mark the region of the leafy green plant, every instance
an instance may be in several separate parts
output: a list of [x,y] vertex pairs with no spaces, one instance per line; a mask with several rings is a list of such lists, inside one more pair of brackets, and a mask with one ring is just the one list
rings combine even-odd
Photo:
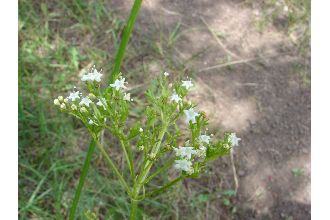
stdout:
[[[54,104],[63,112],[67,113],[81,120],[88,130],[93,140],[91,146],[94,146],[94,142],[110,168],[114,173],[131,199],[131,219],[135,219],[138,201],[155,196],[162,193],[168,188],[187,177],[196,178],[204,169],[207,163],[221,156],[229,154],[232,147],[238,145],[239,138],[233,133],[225,133],[224,138],[216,141],[212,136],[206,134],[206,128],[208,121],[206,114],[195,110],[197,106],[188,101],[186,97],[193,84],[191,80],[186,80],[170,82],[168,73],[166,72],[156,80],[145,93],[146,104],[142,119],[133,123],[128,123],[129,115],[133,100],[127,92],[126,79],[120,74],[116,80],[103,89],[100,85],[102,74],[94,68],[90,72],[82,76],[81,80],[86,83],[88,95],[83,96],[81,92],[76,89],[70,93],[68,97],[60,96],[54,100]],[[125,170],[121,171],[109,154],[110,148],[105,146],[100,140],[103,131],[107,131],[119,140],[128,168],[129,176],[125,175]],[[177,176],[160,187],[151,189],[147,186],[157,175],[170,169],[172,167],[178,171]],[[184,117],[191,137],[185,141],[185,146],[181,147],[178,143],[182,138],[181,133],[186,128],[179,128],[179,121]],[[153,165],[164,162],[157,170],[150,174]],[[141,160],[136,160],[137,156],[141,156]],[[79,183],[78,188],[83,186]]]

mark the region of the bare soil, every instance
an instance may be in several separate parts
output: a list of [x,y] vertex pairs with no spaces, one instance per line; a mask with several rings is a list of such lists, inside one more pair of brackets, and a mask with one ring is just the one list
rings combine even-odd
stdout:
[[[179,36],[176,43],[175,58],[186,62],[196,81],[196,88],[191,97],[211,118],[211,127],[220,127],[224,130],[235,131],[242,140],[240,146],[235,148],[234,159],[239,186],[237,195],[233,201],[237,210],[234,214],[223,204],[221,199],[210,202],[205,212],[205,219],[310,219],[310,192],[310,143],[310,112],[311,108],[310,85],[304,81],[297,66],[306,64],[306,60],[299,56],[295,45],[286,30],[287,18],[285,14],[274,22],[267,25],[261,33],[255,24],[261,11],[258,4],[247,4],[247,1],[235,0],[144,0],[136,25],[137,38],[148,38],[149,42],[159,29],[172,30],[180,23]],[[213,175],[205,180],[188,180],[186,186],[191,187],[198,183],[206,185],[213,190],[235,188],[230,156],[215,162],[212,168]],[[129,12],[132,2],[119,0],[108,4],[124,18]],[[296,167],[304,172],[300,175],[294,176],[292,172]],[[206,69],[227,62],[235,62],[231,65]],[[210,28],[217,36],[211,35]],[[309,62],[306,70],[309,75]],[[194,55],[194,59],[189,60]]]

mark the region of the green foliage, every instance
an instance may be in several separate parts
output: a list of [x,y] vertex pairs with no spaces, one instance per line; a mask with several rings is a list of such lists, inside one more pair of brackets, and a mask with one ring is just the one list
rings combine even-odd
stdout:
[[[193,83],[189,80],[178,82],[170,83],[166,73],[153,82],[146,92],[146,108],[140,119],[145,124],[138,127],[142,123],[138,121],[132,126],[127,122],[133,98],[127,98],[130,94],[125,92],[127,83],[121,73],[115,81],[104,89],[100,87],[102,74],[93,68],[89,72],[82,76],[81,80],[85,82],[89,95],[85,97],[79,90],[75,90],[66,98],[59,96],[54,100],[54,104],[62,111],[72,115],[81,120],[90,133],[110,167],[121,183],[131,199],[131,219],[135,219],[137,212],[137,202],[143,200],[147,197],[153,197],[163,193],[169,188],[186,177],[198,177],[203,170],[207,162],[229,153],[231,149],[239,139],[232,133],[225,134],[224,139],[218,141],[210,140],[211,136],[202,133],[206,128],[208,121],[204,112],[195,112],[195,105],[191,104],[185,97]],[[108,130],[121,144],[131,176],[129,180],[125,175],[125,170],[120,171],[106,151],[105,147],[99,140],[103,130]],[[148,188],[146,183],[148,183],[161,172],[166,172],[172,165],[180,172],[178,176],[160,187],[152,189]],[[191,134],[184,147],[174,145],[180,138],[180,129],[170,130],[171,126],[178,127],[178,121],[184,114],[186,118],[186,125]],[[159,168],[149,177],[150,169],[161,160],[169,157],[173,157],[164,166]],[[143,152],[143,161],[138,171],[135,160],[138,156],[136,149]],[[171,154],[175,150],[175,155]]]
[[98,219],[95,213],[92,212],[88,210],[89,211],[87,211],[84,213],[86,220],[98,220]]

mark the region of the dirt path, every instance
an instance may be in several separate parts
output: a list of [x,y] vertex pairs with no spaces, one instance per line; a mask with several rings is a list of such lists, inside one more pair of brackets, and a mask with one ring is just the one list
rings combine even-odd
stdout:
[[[198,54],[193,60],[187,63],[190,69],[194,69],[197,82],[196,90],[192,96],[209,115],[212,119],[211,127],[221,127],[225,130],[235,130],[242,139],[241,146],[236,148],[234,157],[239,183],[238,194],[235,201],[239,211],[233,218],[242,219],[310,219],[310,86],[304,83],[299,75],[297,65],[303,61],[296,54],[295,47],[281,26],[285,26],[285,20],[269,25],[260,33],[255,25],[259,12],[257,7],[238,0],[170,0],[166,1],[154,0],[145,0],[137,22],[137,30],[145,32],[143,36],[152,36],[157,29],[149,27],[165,28],[172,31],[180,22],[180,36],[177,40],[176,47],[176,53],[177,59],[186,60],[192,56]],[[234,188],[230,159],[227,158],[221,161],[217,161],[215,165],[217,174],[209,181],[216,182],[222,178],[222,188]],[[208,219],[227,219],[230,214],[219,214],[226,212],[220,202],[213,202],[214,209],[210,209]],[[125,15],[129,10],[132,1],[115,1],[109,5]],[[232,63],[229,67],[225,65],[213,67],[226,62]],[[292,169],[298,169],[293,176]]]

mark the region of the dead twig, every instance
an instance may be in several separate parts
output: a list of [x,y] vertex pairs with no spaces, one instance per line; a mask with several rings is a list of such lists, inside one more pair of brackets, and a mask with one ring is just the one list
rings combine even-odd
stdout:
[[220,68],[237,64],[242,64],[253,61],[261,59],[262,58],[252,58],[248,59],[238,60],[234,61],[225,63],[209,67],[203,68],[198,70],[198,73],[201,72],[210,70]]
[[234,161],[234,148],[232,148],[230,153],[230,157],[232,169],[234,178],[235,186],[235,192],[236,194],[239,186],[239,182],[238,181],[236,169]]
[[[227,48],[222,42],[217,35],[211,28],[208,24],[203,17],[200,16],[200,18],[205,25],[220,47],[222,49],[228,54],[232,57],[241,61],[244,60],[249,60],[247,59],[243,59],[228,49]],[[246,61],[245,62],[241,62],[251,67],[256,70],[258,70],[258,68],[254,65],[251,64]],[[232,62],[236,62],[238,61],[234,61]]]

